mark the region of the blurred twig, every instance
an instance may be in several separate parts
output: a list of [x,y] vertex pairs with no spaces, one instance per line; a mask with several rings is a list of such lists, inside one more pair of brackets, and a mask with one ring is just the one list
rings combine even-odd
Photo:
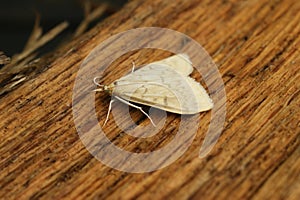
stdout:
[[109,9],[109,5],[105,3],[102,3],[99,5],[94,9],[90,0],[85,0],[87,1],[82,1],[84,12],[84,18],[82,22],[80,24],[75,32],[74,37],[78,36],[85,32],[85,31],[90,23],[100,17]]
[[4,54],[4,52],[0,51],[0,65],[4,65],[10,63],[11,59]]
[[39,18],[38,16],[34,27],[34,28],[30,37],[22,53],[13,56],[11,64],[14,64],[30,55],[32,53],[45,44],[54,38],[68,26],[68,24],[67,22],[63,22],[58,25],[45,34],[46,35],[41,36],[42,34],[42,30],[39,24]]
[[28,50],[32,46],[33,46],[34,43],[41,37],[42,33],[42,28],[40,26],[40,14],[36,13],[36,17],[34,26],[31,34],[23,50],[23,52]]
[[0,95],[1,95],[11,90],[20,83],[25,81],[32,71],[33,66],[31,63],[39,62],[37,50],[44,45],[54,38],[60,33],[68,26],[68,22],[63,22],[56,26],[52,29],[43,35],[42,34],[42,29],[40,26],[40,17],[38,14],[35,21],[34,27],[30,36],[22,52],[13,56],[11,60],[7,57],[0,51],[0,64],[5,64],[0,70],[0,86],[4,86],[0,88]]

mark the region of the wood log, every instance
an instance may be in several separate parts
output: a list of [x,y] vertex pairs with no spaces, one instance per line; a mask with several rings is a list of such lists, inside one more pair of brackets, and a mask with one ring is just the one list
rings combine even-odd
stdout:
[[[18,70],[26,78],[19,84],[12,85],[1,94],[0,103],[0,157],[0,197],[4,199],[193,199],[300,199],[300,189],[300,114],[299,110],[300,102],[300,58],[299,54],[300,40],[300,2],[296,0],[254,0],[250,1],[176,0],[172,1],[154,0],[132,0],[118,12],[106,19],[88,32],[65,45],[49,56],[36,61],[26,72]],[[117,170],[104,165],[91,155],[81,141],[75,128],[72,112],[72,97],[75,78],[82,62],[92,49],[112,35],[135,28],[148,26],[169,28],[185,34],[201,44],[213,58],[224,81],[227,100],[227,114],[222,134],[210,154],[200,160],[199,150],[210,122],[210,112],[201,113],[201,125],[193,142],[184,155],[165,168],[146,173],[130,173]],[[146,139],[129,136],[119,129],[112,117],[104,129],[108,138],[116,145],[125,150],[138,153],[149,152],[162,148],[173,139],[180,123],[180,115],[168,113],[167,122],[157,135]],[[112,82],[130,71],[132,60],[141,65],[159,59],[167,53],[158,50],[146,49],[133,52],[117,60],[106,70],[103,82],[107,84]],[[95,99],[98,117],[102,126],[108,108],[109,96],[104,94],[97,94]],[[130,109],[131,117],[142,125],[150,123],[138,110]],[[1,83],[3,88],[10,83],[9,76],[5,76]],[[122,109],[122,105],[117,103],[115,109]],[[197,73],[194,77],[199,80]]]

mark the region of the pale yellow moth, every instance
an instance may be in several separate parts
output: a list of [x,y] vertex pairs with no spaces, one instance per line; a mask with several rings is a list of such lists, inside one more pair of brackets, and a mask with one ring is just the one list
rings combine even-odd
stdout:
[[[132,102],[158,108],[170,112],[180,114],[195,114],[204,111],[210,110],[213,106],[212,100],[201,85],[189,76],[193,71],[193,67],[189,57],[185,54],[178,54],[162,60],[148,64],[134,72],[134,62],[132,72],[109,85],[101,85],[96,82],[97,77],[93,79],[95,84],[101,87],[94,91],[106,91],[116,99],[128,105],[138,109],[149,118],[152,124],[155,125],[149,115],[138,106],[129,102]],[[107,122],[111,108],[114,99],[112,99],[109,105],[109,109],[104,125]]]

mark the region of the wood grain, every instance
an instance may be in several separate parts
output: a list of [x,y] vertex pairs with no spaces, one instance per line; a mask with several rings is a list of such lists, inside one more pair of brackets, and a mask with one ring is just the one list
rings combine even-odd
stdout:
[[[25,82],[2,94],[0,101],[0,172],[0,198],[5,199],[193,199],[300,199],[300,148],[300,115],[299,111],[300,101],[300,58],[299,54],[300,40],[300,2],[296,0],[256,0],[250,1],[176,0],[172,1],[154,0],[135,0],[130,2],[121,10],[98,25],[89,32],[61,48],[51,57],[43,58],[35,64],[37,71],[30,71]],[[199,148],[209,124],[210,112],[201,114],[201,126],[193,143],[186,153],[171,165],[158,171],[138,174],[121,172],[110,168],[102,164],[89,153],[79,139],[74,125],[72,113],[72,91],[76,75],[82,61],[94,47],[112,35],[129,29],[147,26],[167,27],[186,34],[204,46],[218,66],[224,82],[227,95],[227,115],[224,130],[216,145],[209,155],[202,159],[198,158]],[[105,128],[108,138],[121,148],[135,152],[149,152],[162,147],[170,142],[176,133],[180,119],[179,115],[168,114],[167,124],[158,135],[149,139],[136,139],[125,134],[117,128],[112,118]],[[138,51],[119,59],[105,72],[103,83],[110,83],[130,71],[132,59],[141,64],[159,59],[160,51],[151,49]],[[101,124],[106,114],[109,98],[106,94],[96,94],[98,116]],[[138,110],[130,109],[131,116],[141,124],[148,124],[147,120]]]

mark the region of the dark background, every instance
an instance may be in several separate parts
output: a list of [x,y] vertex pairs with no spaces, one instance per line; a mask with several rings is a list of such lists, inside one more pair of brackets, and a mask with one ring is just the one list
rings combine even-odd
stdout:
[[[44,50],[51,49],[55,46],[68,35],[72,34],[83,19],[84,13],[82,3],[84,1],[76,0],[28,0],[24,1],[16,0],[10,0],[8,1],[0,1],[0,51],[3,51],[7,56],[11,56],[16,53],[21,52],[33,28],[36,16],[36,13],[39,13],[41,18],[41,26],[44,33],[64,21],[69,21],[69,26],[65,31],[44,47]],[[101,18],[93,23],[96,23],[121,8],[124,3],[126,3],[126,0],[114,0],[110,1],[98,0],[92,0],[92,3],[96,5],[105,2],[110,4],[112,9]]]

